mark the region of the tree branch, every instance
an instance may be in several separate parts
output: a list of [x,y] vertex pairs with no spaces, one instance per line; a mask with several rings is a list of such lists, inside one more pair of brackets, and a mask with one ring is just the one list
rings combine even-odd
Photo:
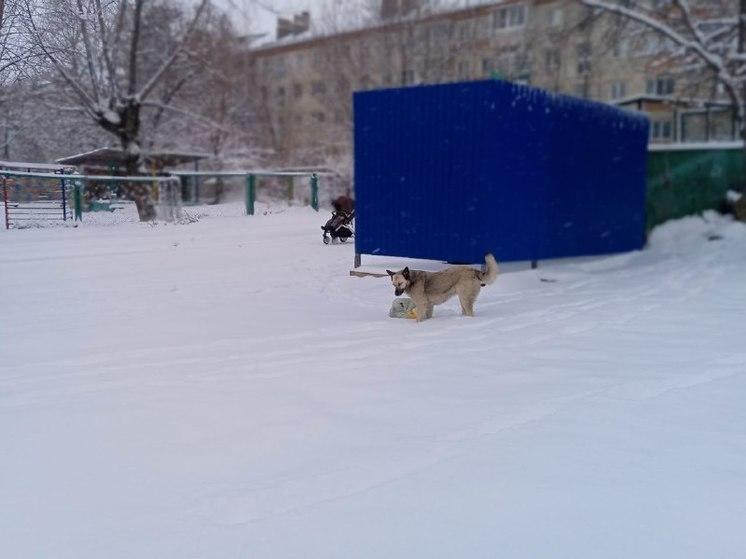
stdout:
[[75,78],[68,73],[62,65],[46,46],[34,21],[33,14],[29,3],[27,1],[26,7],[28,18],[28,24],[30,28],[31,34],[37,44],[52,63],[63,78],[70,86],[80,99],[82,103],[90,112],[95,113],[97,104],[77,82]]
[[138,51],[142,10],[144,0],[136,0],[133,18],[133,29],[132,33],[129,57],[129,75],[128,94],[132,96],[135,94],[137,87],[137,73]]
[[142,100],[146,99],[166,72],[176,60],[194,29],[195,29],[201,15],[207,5],[208,0],[201,0],[199,5],[193,18],[183,36],[172,53],[168,58],[154,74],[141,90],[138,94],[138,98]]
[[97,104],[100,104],[100,94],[98,81],[98,76],[94,66],[94,55],[93,48],[88,31],[88,27],[86,19],[86,15],[82,4],[82,0],[77,0],[78,14],[80,25],[81,33],[83,40],[86,56],[86,60],[88,71],[90,75],[92,88]]

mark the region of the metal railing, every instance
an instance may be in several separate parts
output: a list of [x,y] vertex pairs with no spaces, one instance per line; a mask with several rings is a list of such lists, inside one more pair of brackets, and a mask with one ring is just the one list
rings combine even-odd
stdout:
[[[319,171],[286,171],[264,170],[245,170],[243,171],[196,171],[192,172],[188,171],[177,171],[170,173],[174,176],[181,177],[192,177],[196,178],[207,177],[241,177],[245,179],[245,202],[247,215],[254,215],[256,198],[256,182],[258,178],[269,177],[279,178],[285,177],[291,180],[297,177],[306,177],[309,179],[310,195],[310,205],[315,211],[319,211],[319,176],[324,175],[330,175],[334,173]],[[292,183],[290,188],[292,192]]]
[[[9,229],[13,220],[14,210],[21,209],[16,201],[8,200],[8,183],[11,178],[29,178],[60,181],[62,220],[68,221],[68,204],[72,202],[72,220],[82,221],[83,205],[83,193],[87,182],[153,183],[155,187],[160,183],[191,177],[244,177],[245,203],[246,215],[255,215],[256,183],[258,178],[269,177],[288,178],[292,189],[292,179],[299,177],[308,177],[310,192],[310,205],[315,211],[319,211],[319,176],[334,174],[326,171],[283,171],[259,169],[255,170],[225,171],[181,171],[171,172],[167,175],[135,176],[89,175],[66,173],[52,173],[0,170],[0,178],[2,182],[6,229]],[[66,193],[69,187],[72,193]]]

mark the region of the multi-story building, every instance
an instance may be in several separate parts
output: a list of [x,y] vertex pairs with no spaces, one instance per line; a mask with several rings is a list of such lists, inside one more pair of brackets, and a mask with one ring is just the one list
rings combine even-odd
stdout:
[[[283,160],[306,164],[331,164],[350,172],[352,144],[352,92],[358,90],[500,77],[550,90],[645,110],[651,118],[651,142],[666,142],[688,139],[723,139],[734,132],[727,125],[733,116],[717,102],[719,95],[711,76],[699,74],[695,80],[674,72],[664,55],[669,45],[659,37],[613,16],[596,14],[574,0],[508,0],[448,11],[424,11],[416,0],[383,1],[380,21],[376,25],[314,34],[309,29],[308,14],[278,22],[278,40],[252,48],[254,80],[258,87],[268,140]],[[701,105],[697,99],[710,99],[712,106]]]

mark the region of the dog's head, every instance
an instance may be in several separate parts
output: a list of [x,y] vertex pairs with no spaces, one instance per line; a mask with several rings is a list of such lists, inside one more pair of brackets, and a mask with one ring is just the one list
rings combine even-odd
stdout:
[[410,271],[408,267],[398,272],[394,272],[386,270],[390,277],[393,285],[395,289],[395,295],[398,296],[402,295],[409,286],[410,284]]

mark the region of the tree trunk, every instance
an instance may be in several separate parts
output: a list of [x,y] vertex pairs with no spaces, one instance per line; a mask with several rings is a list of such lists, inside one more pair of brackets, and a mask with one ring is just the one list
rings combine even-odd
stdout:
[[[122,103],[122,108],[117,112],[118,122],[112,122],[104,117],[100,122],[101,126],[118,137],[121,147],[125,154],[125,172],[127,176],[136,176],[141,174],[141,159],[139,135],[140,131],[140,104],[130,99]],[[153,221],[156,217],[156,212],[150,192],[150,184],[146,182],[125,182],[121,188],[125,198],[134,201],[140,221]]]

